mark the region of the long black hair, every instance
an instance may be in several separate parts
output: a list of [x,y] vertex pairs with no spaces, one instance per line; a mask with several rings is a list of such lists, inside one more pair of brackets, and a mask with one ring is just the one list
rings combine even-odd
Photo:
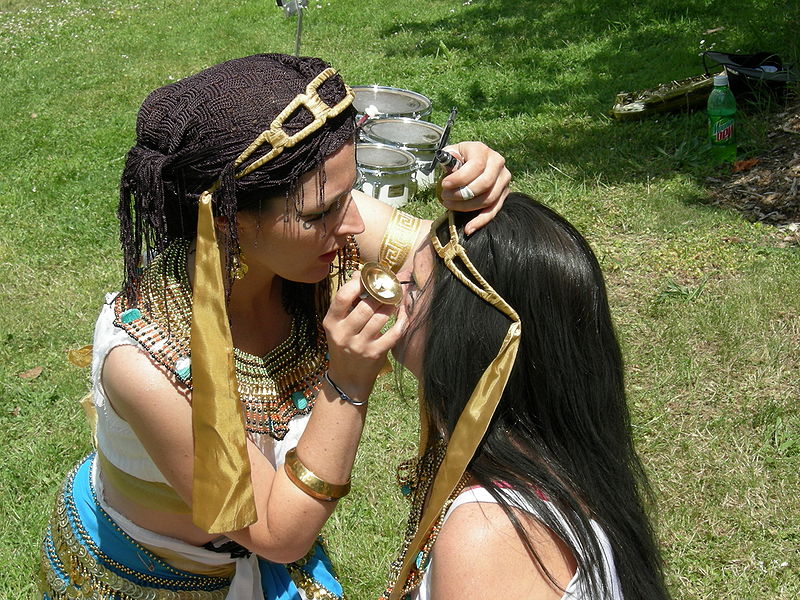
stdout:
[[[610,315],[603,276],[594,253],[579,232],[557,213],[524,194],[513,193],[492,222],[465,239],[462,226],[470,219],[469,213],[455,216],[462,243],[478,271],[521,316],[522,334],[515,366],[489,429],[467,471],[496,498],[512,522],[532,557],[543,566],[503,490],[510,486],[534,508],[537,516],[570,547],[593,597],[606,597],[604,578],[591,576],[603,565],[600,544],[590,521],[595,521],[604,530],[613,549],[616,568],[625,600],[659,600],[667,598],[660,555],[645,508],[653,499],[646,477],[633,445],[623,379],[623,360]],[[471,292],[451,274],[438,259],[425,293],[427,333],[424,348],[422,391],[431,429],[448,439],[478,379],[495,356],[510,323],[504,315]],[[567,527],[544,504],[549,500],[566,519]],[[440,240],[447,241],[446,224],[439,229]]]

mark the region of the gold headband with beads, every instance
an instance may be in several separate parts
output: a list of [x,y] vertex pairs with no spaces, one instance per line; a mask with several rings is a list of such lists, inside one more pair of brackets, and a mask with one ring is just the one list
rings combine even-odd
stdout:
[[[397,600],[403,592],[409,573],[419,552],[442,511],[443,506],[455,489],[465,472],[487,430],[508,381],[516,359],[521,333],[521,322],[518,314],[491,286],[474,266],[460,243],[452,212],[448,211],[437,219],[431,226],[430,239],[436,252],[456,278],[482,299],[496,308],[512,321],[496,356],[483,373],[464,408],[448,442],[446,453],[432,485],[416,534],[407,549],[401,567],[389,600]],[[446,219],[448,223],[449,239],[446,244],[442,244],[436,232]],[[462,262],[474,280],[467,276],[456,263],[456,258]]]
[[[195,271],[192,306],[191,351],[193,385],[192,402],[192,420],[194,440],[194,460],[192,506],[193,522],[208,533],[219,533],[241,529],[257,521],[257,516],[245,432],[234,365],[233,343],[227,314],[224,282],[212,211],[213,194],[220,185],[218,180],[199,200]],[[329,67],[316,76],[307,86],[304,92],[297,95],[234,162],[234,167],[239,167],[267,142],[271,147],[268,152],[234,174],[234,178],[240,178],[252,172],[318,130],[330,119],[340,114],[353,103],[354,93],[345,84],[346,94],[335,106],[328,106],[319,96],[317,90],[322,83],[338,72]],[[302,105],[313,114],[315,120],[291,136],[282,129],[283,123]]]

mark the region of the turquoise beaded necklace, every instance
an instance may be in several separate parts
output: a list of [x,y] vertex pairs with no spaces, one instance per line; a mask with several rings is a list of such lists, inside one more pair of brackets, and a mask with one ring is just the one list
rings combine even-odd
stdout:
[[402,494],[411,502],[405,537],[397,559],[392,563],[386,588],[378,600],[388,600],[394,588],[400,586],[403,592],[402,600],[411,600],[414,590],[418,588],[430,563],[432,550],[440,531],[446,514],[452,503],[464,489],[470,478],[469,473],[464,473],[449,498],[444,504],[436,521],[427,535],[425,542],[415,557],[415,562],[405,581],[400,581],[399,577],[408,548],[416,536],[428,495],[444,458],[447,446],[442,441],[433,445],[420,457],[407,460],[399,465],[397,471],[397,481]]
[[[258,435],[268,435],[277,440],[283,439],[288,431],[290,420],[296,416],[310,413],[321,385],[321,378],[328,365],[327,350],[321,325],[317,319],[317,336],[310,335],[310,329],[314,325],[300,313],[293,315],[290,336],[262,358],[234,348],[234,361],[240,398],[244,414],[246,432]],[[186,266],[188,241],[176,240],[146,266],[141,275],[138,296],[134,305],[129,305],[121,293],[115,300],[115,325],[122,328],[148,352],[153,360],[171,372],[188,389],[192,389],[190,348],[191,306],[191,293]]]

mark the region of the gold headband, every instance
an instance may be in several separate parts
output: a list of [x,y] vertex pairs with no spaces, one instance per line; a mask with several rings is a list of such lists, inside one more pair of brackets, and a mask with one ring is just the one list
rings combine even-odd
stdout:
[[[219,533],[241,529],[254,523],[257,519],[242,411],[240,406],[233,354],[233,345],[227,313],[225,287],[213,218],[212,195],[219,185],[219,181],[202,194],[199,201],[194,284],[192,305],[191,352],[193,385],[192,400],[192,418],[194,441],[194,459],[192,509],[194,523],[208,533]],[[267,142],[272,146],[268,152],[233,176],[239,178],[247,175],[318,130],[330,119],[342,113],[353,102],[354,94],[347,85],[345,97],[334,106],[328,106],[319,96],[317,90],[323,82],[336,74],[335,69],[327,68],[314,78],[271,123],[269,128],[260,134],[234,162],[235,167],[239,166]],[[282,129],[283,122],[302,104],[314,115],[314,121],[290,137]]]
[[[435,478],[414,538],[406,550],[401,569],[390,596],[390,600],[397,600],[402,593],[411,568],[431,529],[438,518],[446,501],[453,492],[464,473],[487,429],[508,381],[515,362],[521,333],[521,322],[517,313],[489,284],[472,264],[460,243],[452,212],[448,211],[432,224],[430,237],[433,247],[451,272],[474,293],[506,315],[511,322],[497,355],[481,376],[468,401],[449,439],[445,456]],[[447,218],[450,240],[442,246],[436,231]],[[455,262],[455,258],[460,259],[478,284],[468,278]]]
[[[352,104],[355,95],[349,87],[345,85],[346,94],[342,100],[332,107],[327,105],[319,96],[317,90],[322,83],[338,72],[332,68],[327,68],[315,77],[307,86],[305,92],[297,95],[281,112],[273,121],[268,129],[261,133],[252,143],[234,162],[234,166],[238,167],[267,141],[271,146],[271,150],[235,175],[237,177],[242,177],[252,172],[282,153],[284,149],[292,147],[322,127],[326,121],[340,114],[346,108]],[[300,105],[304,106],[314,115],[314,121],[296,133],[290,136],[283,131],[282,127],[286,119],[290,117]]]

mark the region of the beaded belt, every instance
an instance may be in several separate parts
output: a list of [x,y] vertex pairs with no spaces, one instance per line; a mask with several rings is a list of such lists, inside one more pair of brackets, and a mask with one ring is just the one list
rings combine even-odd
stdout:
[[[90,498],[76,497],[75,480],[89,481],[93,459],[92,454],[69,473],[58,495],[42,547],[39,580],[39,591],[51,600],[106,597],[118,600],[146,599],[151,600],[223,600],[227,595],[230,579],[195,574],[172,567],[147,550],[121,531],[111,518],[97,505],[93,489],[89,490]],[[86,528],[96,524],[83,521],[79,513],[79,505],[88,501],[95,504],[91,511],[98,529],[102,534],[103,550]],[[131,560],[121,561],[122,556],[138,559],[139,565],[131,567]]]

